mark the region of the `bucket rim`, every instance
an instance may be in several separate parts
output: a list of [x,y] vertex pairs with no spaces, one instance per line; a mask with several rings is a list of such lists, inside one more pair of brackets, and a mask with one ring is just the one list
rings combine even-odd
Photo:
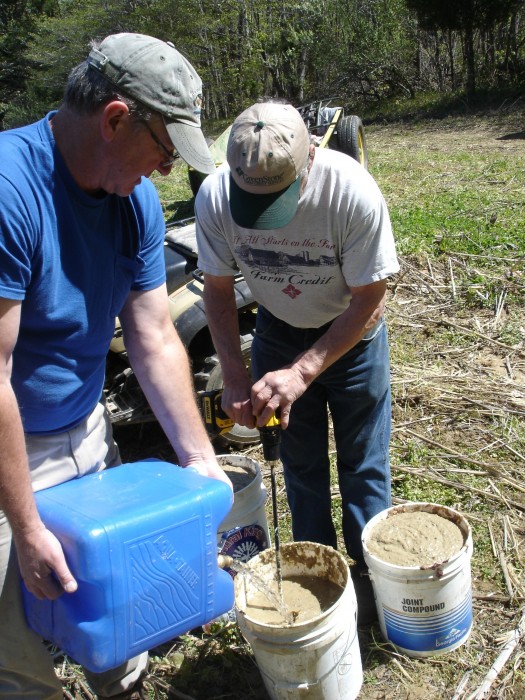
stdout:
[[[361,539],[365,557],[382,566],[387,566],[393,570],[410,572],[425,571],[432,572],[441,567],[454,565],[458,559],[462,558],[472,550],[472,529],[467,519],[457,510],[449,506],[426,501],[418,501],[394,505],[380,512],[368,521],[363,530]],[[426,566],[404,566],[387,562],[370,552],[367,546],[367,540],[374,527],[380,522],[403,512],[414,512],[417,511],[429,512],[446,518],[458,526],[463,535],[464,541],[462,547],[453,555],[449,559]]]
[[[349,595],[354,591],[353,587],[348,587],[352,581],[348,563],[342,554],[331,546],[307,541],[299,541],[295,542],[283,543],[281,546],[281,553],[286,550],[294,546],[313,546],[321,548],[331,554],[335,554],[341,564],[346,575],[346,581],[345,585],[341,587],[341,593],[331,606],[322,611],[319,615],[298,623],[287,624],[286,622],[278,624],[265,622],[252,617],[238,607],[236,594],[234,592],[235,607],[236,613],[253,625],[265,630],[283,629],[297,631],[306,630],[314,625],[316,625],[326,617],[332,614],[334,609],[340,604],[345,595]],[[258,554],[247,562],[246,566],[250,568],[256,565],[260,560],[262,556],[266,557],[275,552],[275,547],[269,547]],[[240,585],[234,581],[234,586]],[[355,591],[353,597],[355,601]]]
[[257,460],[243,455],[234,455],[224,454],[222,455],[216,455],[216,459],[219,464],[228,463],[234,466],[242,467],[248,469],[252,478],[248,484],[241,489],[234,492],[236,496],[251,488],[259,477],[262,481],[262,476],[259,463]]

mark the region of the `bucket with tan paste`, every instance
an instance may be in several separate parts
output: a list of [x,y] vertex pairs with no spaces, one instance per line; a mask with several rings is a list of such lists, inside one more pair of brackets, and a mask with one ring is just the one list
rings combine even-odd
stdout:
[[275,549],[267,549],[250,561],[235,579],[235,597],[238,626],[251,647],[267,691],[271,700],[356,700],[361,687],[363,676],[356,624],[357,609],[355,593],[348,566],[342,555],[330,547],[308,542],[285,543],[280,547],[283,609],[279,605]]
[[[218,547],[219,553],[229,556],[241,562],[245,563],[271,545],[266,514],[265,505],[267,497],[267,491],[262,479],[260,467],[257,461],[242,455],[231,455],[218,455],[217,460],[232,482],[234,490],[234,503],[229,513],[219,526],[218,533]],[[227,569],[231,575],[235,576],[235,571]]]
[[383,636],[401,651],[412,657],[424,657],[446,653],[462,645],[469,637],[472,625],[471,561],[473,547],[470,526],[463,516],[453,509],[433,503],[410,503],[389,508],[372,518],[363,530],[362,538],[364,553],[375,595],[379,621]]

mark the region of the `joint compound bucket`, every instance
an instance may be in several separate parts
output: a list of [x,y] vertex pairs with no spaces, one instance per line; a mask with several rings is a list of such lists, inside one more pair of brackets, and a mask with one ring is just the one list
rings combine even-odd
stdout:
[[[348,566],[342,555],[330,547],[310,542],[284,543],[280,549],[283,597],[287,605],[288,620],[276,611],[275,602],[279,603],[275,551],[272,547],[251,560],[235,578],[235,597],[238,626],[251,647],[268,693],[272,700],[296,700],[304,698],[311,700],[355,700],[364,681],[357,632],[357,609],[355,593]],[[273,598],[268,598],[268,591],[273,592]]]
[[370,520],[363,530],[362,538],[364,554],[375,594],[379,621],[383,636],[401,651],[412,657],[424,657],[443,654],[460,646],[468,639],[472,626],[471,560],[473,548],[471,530],[467,521],[457,511],[441,505],[429,503],[411,503],[392,507],[383,511]]
[[[219,526],[218,535],[218,545],[219,553],[230,556],[240,562],[245,563],[271,545],[265,508],[267,493],[262,477],[258,462],[242,455],[219,455],[216,459],[230,478],[234,488],[234,503],[229,513]],[[231,569],[225,569],[234,577],[236,572]]]

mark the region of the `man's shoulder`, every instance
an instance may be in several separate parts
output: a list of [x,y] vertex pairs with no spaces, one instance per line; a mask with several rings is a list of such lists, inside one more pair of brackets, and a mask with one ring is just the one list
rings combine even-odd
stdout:
[[331,170],[336,170],[341,171],[350,175],[357,175],[363,171],[363,166],[350,156],[342,152],[327,148],[317,148],[315,158],[324,169]]
[[227,197],[229,188],[228,187],[230,169],[227,163],[223,163],[217,168],[216,172],[206,177],[200,186],[196,196],[195,203],[195,207],[201,207],[211,203],[212,199],[215,200],[214,205],[216,206],[220,202],[221,196]]
[[341,152],[329,149],[317,149],[315,158],[318,168],[317,172],[319,180],[330,182],[331,187],[345,191],[354,196],[372,196],[376,197],[379,192],[379,188],[373,176],[358,162],[350,156]]
[[133,202],[135,206],[141,209],[153,207],[156,208],[161,205],[157,189],[150,179],[145,177],[142,177],[140,184],[136,186],[130,196],[130,198]]
[[0,133],[0,174],[3,184],[10,183],[16,186],[26,182],[34,183],[35,178],[46,172],[52,163],[52,157],[50,139],[46,137],[44,120],[39,121],[29,125],[7,130]]
[[49,144],[49,138],[50,134],[46,132],[45,124],[47,116],[39,121],[26,125],[5,130],[0,133],[0,147],[2,150],[7,149],[13,152],[21,149],[30,144],[43,144],[46,148]]
[[139,226],[139,231],[146,232],[157,231],[158,235],[164,235],[165,226],[164,219],[164,214],[157,190],[153,183],[147,178],[143,177],[140,184],[135,188],[127,200],[131,203],[132,209],[137,222]]

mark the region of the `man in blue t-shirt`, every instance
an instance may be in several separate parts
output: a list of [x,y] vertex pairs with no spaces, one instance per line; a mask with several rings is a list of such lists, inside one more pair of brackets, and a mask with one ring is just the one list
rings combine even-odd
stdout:
[[[168,176],[177,153],[197,170],[208,174],[215,169],[200,128],[201,81],[191,65],[171,44],[144,35],[116,34],[93,46],[87,59],[71,72],[61,107],[34,124],[0,134],[0,448],[0,697],[60,700],[62,687],[54,673],[52,661],[39,637],[26,626],[21,603],[19,573],[30,591],[39,598],[53,599],[78,588],[58,542],[40,521],[32,492],[120,463],[102,398],[106,356],[118,314],[128,355],[145,394],[183,466],[192,466],[204,474],[230,483],[217,462],[195,403],[187,355],[169,317],[163,253],[164,223],[158,196],[148,177],[156,170]],[[147,664],[147,653],[118,668],[100,675],[85,673],[98,697],[146,698],[141,683]]]

